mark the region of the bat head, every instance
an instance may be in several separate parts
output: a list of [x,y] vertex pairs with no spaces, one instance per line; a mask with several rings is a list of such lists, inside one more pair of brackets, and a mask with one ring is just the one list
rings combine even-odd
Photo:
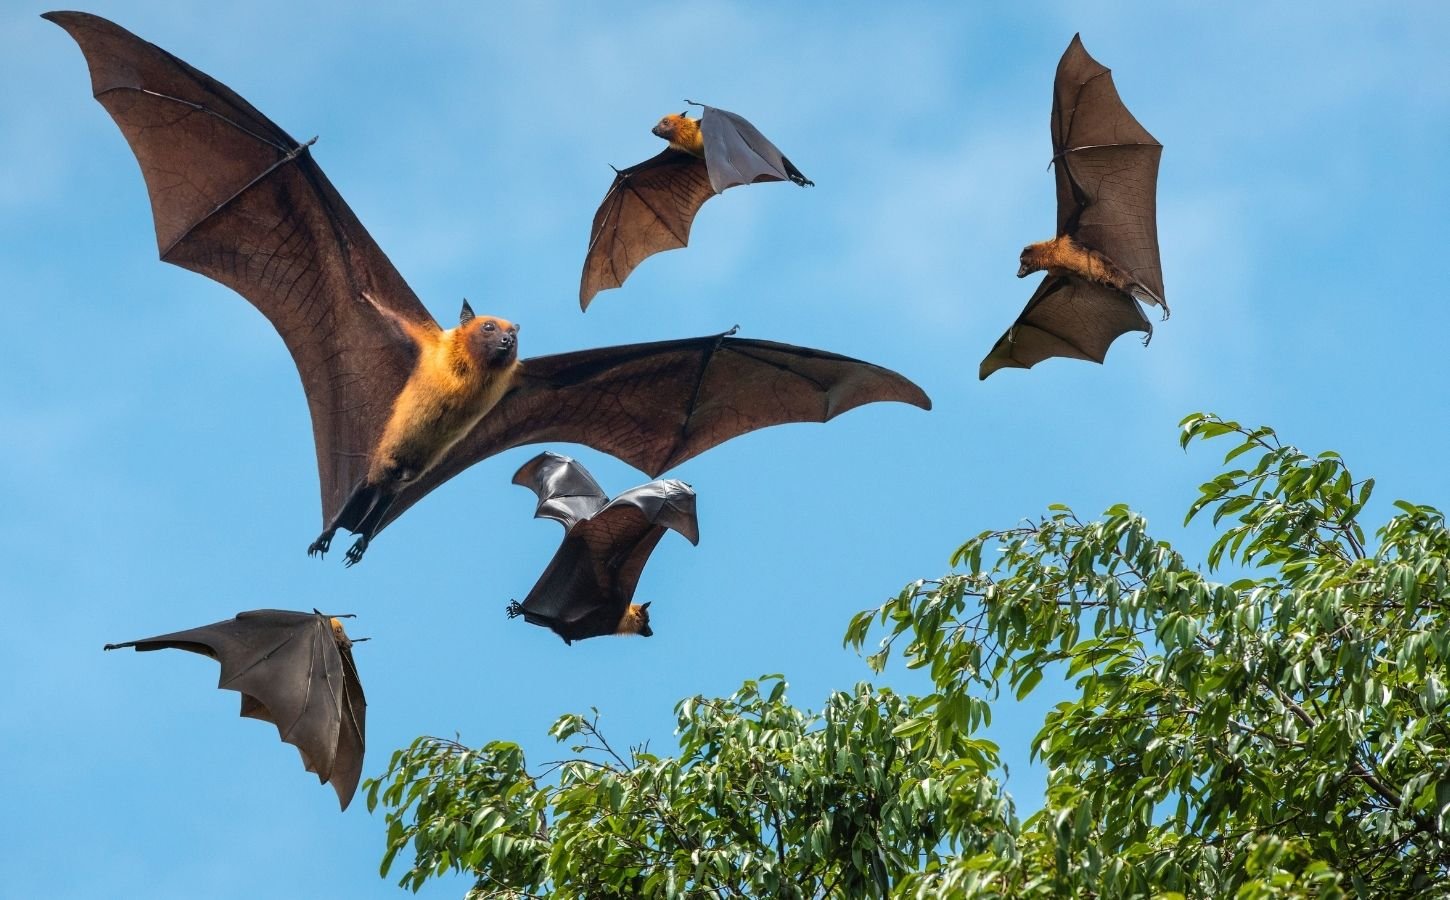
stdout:
[[679,128],[679,122],[687,118],[683,113],[678,115],[672,114],[662,117],[652,129],[652,134],[666,140],[673,140]]
[[1045,245],[1052,242],[1040,242],[1025,246],[1022,251],[1017,277],[1022,278],[1032,273],[1046,268],[1046,263],[1042,258]]
[[517,358],[517,337],[519,326],[501,318],[490,316],[474,316],[459,327],[473,355],[489,367],[503,367],[511,365]]
[[672,147],[702,157],[704,152],[704,145],[698,122],[682,113],[668,115],[662,118],[652,130],[653,134],[668,141]]
[[352,642],[346,634],[342,623],[338,617],[331,617],[330,622],[334,639],[340,647],[350,648]]
[[619,624],[615,634],[624,635],[636,634],[645,637],[651,637],[653,632],[650,626],[648,609],[650,602],[640,604],[630,604]]

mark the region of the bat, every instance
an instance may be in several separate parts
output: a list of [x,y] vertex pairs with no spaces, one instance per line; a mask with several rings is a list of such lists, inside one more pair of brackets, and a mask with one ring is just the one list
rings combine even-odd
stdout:
[[268,609],[240,612],[235,618],[184,631],[104,646],[105,651],[133,647],[138,651],[180,649],[208,656],[222,665],[218,688],[238,691],[242,694],[240,715],[275,724],[283,741],[298,747],[305,769],[318,775],[320,783],[332,783],[343,811],[348,807],[360,779],[365,747],[365,698],[351,652],[352,643],[338,618],[320,614]]
[[800,186],[814,185],[767,139],[745,119],[733,113],[686,100],[703,109],[700,119],[690,119],[685,112],[664,116],[651,131],[670,143],[666,150],[641,163],[619,171],[595,215],[581,279],[580,307],[586,310],[598,291],[620,287],[636,266],[651,254],[686,247],[693,219],[705,201],[730,187],[768,181],[790,181]]
[[115,120],[140,163],[151,201],[161,259],[205,275],[239,292],[272,322],[293,356],[308,400],[317,455],[324,529],[307,552],[324,555],[339,528],[359,536],[345,556],[348,566],[358,562],[377,533],[430,490],[474,463],[514,446],[545,441],[576,442],[610,453],[653,476],[730,438],[759,428],[795,421],[823,421],[864,403],[893,400],[931,407],[922,389],[894,372],[842,356],[788,345],[722,335],[588,350],[519,360],[518,326],[502,318],[475,315],[465,300],[457,327],[445,330],[433,319],[313,160],[308,144],[300,144],[225,85],[107,20],[79,12],[45,13],[77,41],[89,66],[94,94]]
[[1017,277],[1043,270],[1048,272],[1016,321],[980,364],[980,380],[1003,367],[1029,368],[1045,359],[1057,356],[1102,362],[1111,343],[1125,331],[1145,332],[1145,345],[1153,330],[1137,301],[1160,306],[1166,319],[1169,311],[1164,295],[1156,225],[1156,183],[1162,147],[1134,118],[1118,96],[1109,70],[1089,56],[1076,34],[1060,61],[1055,78],[1051,125],[1058,212],[1057,237],[1023,248]]
[[591,637],[614,634],[652,636],[648,609],[651,603],[636,604],[632,601],[642,569],[667,528],[679,532],[693,544],[699,544],[694,492],[686,483],[671,479],[659,480],[628,490],[611,501],[581,464],[568,457],[545,451],[519,469],[512,482],[532,489],[539,498],[535,518],[551,518],[563,524],[566,533],[560,547],[523,603],[513,602],[506,608],[509,619],[522,615],[527,623],[549,627],[567,643]]

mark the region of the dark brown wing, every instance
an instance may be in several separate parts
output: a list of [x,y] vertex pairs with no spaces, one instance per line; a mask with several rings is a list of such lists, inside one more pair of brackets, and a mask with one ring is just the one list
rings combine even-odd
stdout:
[[1156,224],[1156,183],[1162,147],[1127,110],[1116,90],[1109,70],[1089,55],[1076,35],[1059,63],[1055,81],[1051,126],[1058,205],[1058,235],[1071,234],[1086,246],[1104,253],[1156,296],[1141,298],[1162,305],[1164,294]]
[[395,325],[363,298],[364,292],[397,316],[425,328],[438,327],[302,145],[230,89],[177,58],[104,19],[82,13],[56,12],[45,15],[77,40],[90,68],[94,95],[113,117],[138,159],[150,196],[161,258],[225,284],[245,297],[273,323],[295,360],[311,410],[318,459],[324,522],[331,520],[356,482],[364,475],[392,403],[413,368],[414,348]]
[[401,493],[384,521],[391,521],[434,488],[480,460],[515,446],[543,442],[576,442],[615,456],[653,477],[729,439],[765,427],[793,422],[824,422],[865,403],[895,400],[930,410],[931,401],[919,387],[893,371],[841,355],[781,343],[717,336],[619,346],[525,359],[518,385],[434,467]]
[[580,285],[580,307],[586,310],[597,291],[620,287],[636,266],[654,253],[686,247],[694,216],[706,200],[713,196],[704,161],[690,154],[669,148],[652,158],[618,173],[594,217]]
[[142,651],[175,648],[210,656],[222,665],[218,687],[242,693],[241,715],[274,723],[283,741],[297,747],[307,770],[316,773],[322,783],[332,782],[343,810],[349,805],[359,781],[365,748],[365,698],[349,649],[336,641],[329,620],[320,614],[277,610],[258,610],[239,613],[236,618],[188,630],[104,647],[108,650],[129,647]]
[[571,527],[554,558],[521,606],[527,621],[549,627],[569,641],[614,633],[635,592],[642,569],[667,528],[677,530],[693,543],[699,542],[694,491],[678,480],[660,480],[626,491],[595,514]]
[[772,181],[790,181],[801,186],[814,185],[784,155],[781,151],[747,120],[736,114],[701,104],[703,110],[700,125],[711,187],[717,194],[733,186]]
[[1078,278],[1049,275],[1045,277],[1015,323],[996,343],[979,367],[979,380],[1002,367],[1028,368],[1045,359],[1058,356],[1102,363],[1113,340],[1128,331],[1151,332],[1151,326],[1134,300],[1110,288]]
[[572,458],[551,452],[545,451],[527,462],[515,474],[511,483],[530,488],[538,498],[535,517],[552,519],[561,523],[568,532],[578,521],[594,515],[609,502],[608,496],[583,466]]

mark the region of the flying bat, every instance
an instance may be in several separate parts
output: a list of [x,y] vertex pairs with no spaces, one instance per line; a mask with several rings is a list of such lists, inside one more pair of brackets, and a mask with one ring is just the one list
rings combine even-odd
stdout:
[[313,160],[308,145],[299,143],[223,84],[106,20],[79,12],[46,13],[77,41],[89,65],[94,94],[116,121],[141,165],[150,196],[161,258],[234,288],[269,318],[294,357],[310,407],[318,463],[324,530],[307,550],[323,555],[339,528],[359,535],[345,557],[349,566],[361,559],[374,535],[429,491],[477,461],[518,445],[546,441],[579,442],[617,457],[653,476],[734,436],[779,423],[826,420],[866,402],[894,400],[930,408],[926,393],[897,373],[846,357],[784,344],[721,335],[518,359],[517,325],[495,316],[476,316],[465,301],[457,327],[445,330],[433,319]]
[[140,652],[176,648],[208,656],[221,664],[219,688],[238,691],[242,695],[240,715],[275,724],[283,741],[298,747],[305,769],[316,774],[321,783],[332,783],[343,811],[348,807],[360,778],[365,747],[365,698],[351,652],[352,643],[338,618],[320,614],[278,610],[257,610],[239,613],[235,618],[180,632],[104,646],[105,650],[133,647]]
[[658,252],[686,247],[694,217],[706,200],[728,188],[759,182],[788,180],[800,186],[814,185],[767,139],[746,119],[733,113],[686,100],[704,111],[699,119],[690,119],[685,112],[663,116],[651,132],[669,142],[668,148],[644,162],[616,172],[616,177],[594,217],[580,285],[580,309],[586,309],[598,291],[619,287],[642,260]]
[[1134,118],[1118,96],[1109,70],[1090,57],[1076,35],[1059,62],[1055,80],[1051,124],[1058,213],[1056,238],[1023,248],[1018,277],[1046,269],[1047,273],[1021,314],[982,362],[978,373],[981,380],[1003,367],[1029,368],[1047,358],[1058,356],[1102,362],[1112,341],[1126,331],[1140,331],[1151,337],[1152,327],[1137,301],[1159,306],[1167,318],[1157,236],[1156,185],[1162,147]]
[[694,544],[699,543],[694,491],[680,480],[662,479],[628,490],[611,501],[582,465],[568,457],[546,451],[523,465],[514,476],[513,483],[528,487],[539,497],[535,518],[552,518],[565,526],[564,541],[523,603],[512,602],[506,609],[510,619],[522,615],[528,623],[549,627],[568,644],[586,638],[610,634],[652,636],[647,603],[631,602],[643,567],[667,528],[677,531]]

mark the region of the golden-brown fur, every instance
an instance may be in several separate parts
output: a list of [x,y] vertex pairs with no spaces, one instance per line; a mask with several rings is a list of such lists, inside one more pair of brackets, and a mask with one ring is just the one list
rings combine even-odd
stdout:
[[1053,275],[1072,275],[1113,288],[1125,294],[1132,294],[1138,285],[1135,279],[1106,256],[1077,242],[1069,235],[1061,235],[1051,240],[1028,245],[1022,252],[1019,277],[1044,269]]
[[[408,329],[420,352],[413,372],[399,394],[374,454],[366,483],[375,485],[408,481],[421,475],[488,413],[512,384],[518,368],[514,325],[497,317],[479,316],[445,332]],[[506,336],[507,347],[500,346]]]
[[339,646],[345,648],[350,648],[352,645],[352,641],[346,634],[341,621],[335,617],[329,619],[332,628],[334,639]]
[[651,636],[652,632],[649,625],[648,603],[644,604],[630,604],[621,619],[614,633],[618,635],[636,635]]
[[663,117],[651,132],[667,140],[672,148],[704,158],[704,144],[698,121],[683,114],[671,114]]

